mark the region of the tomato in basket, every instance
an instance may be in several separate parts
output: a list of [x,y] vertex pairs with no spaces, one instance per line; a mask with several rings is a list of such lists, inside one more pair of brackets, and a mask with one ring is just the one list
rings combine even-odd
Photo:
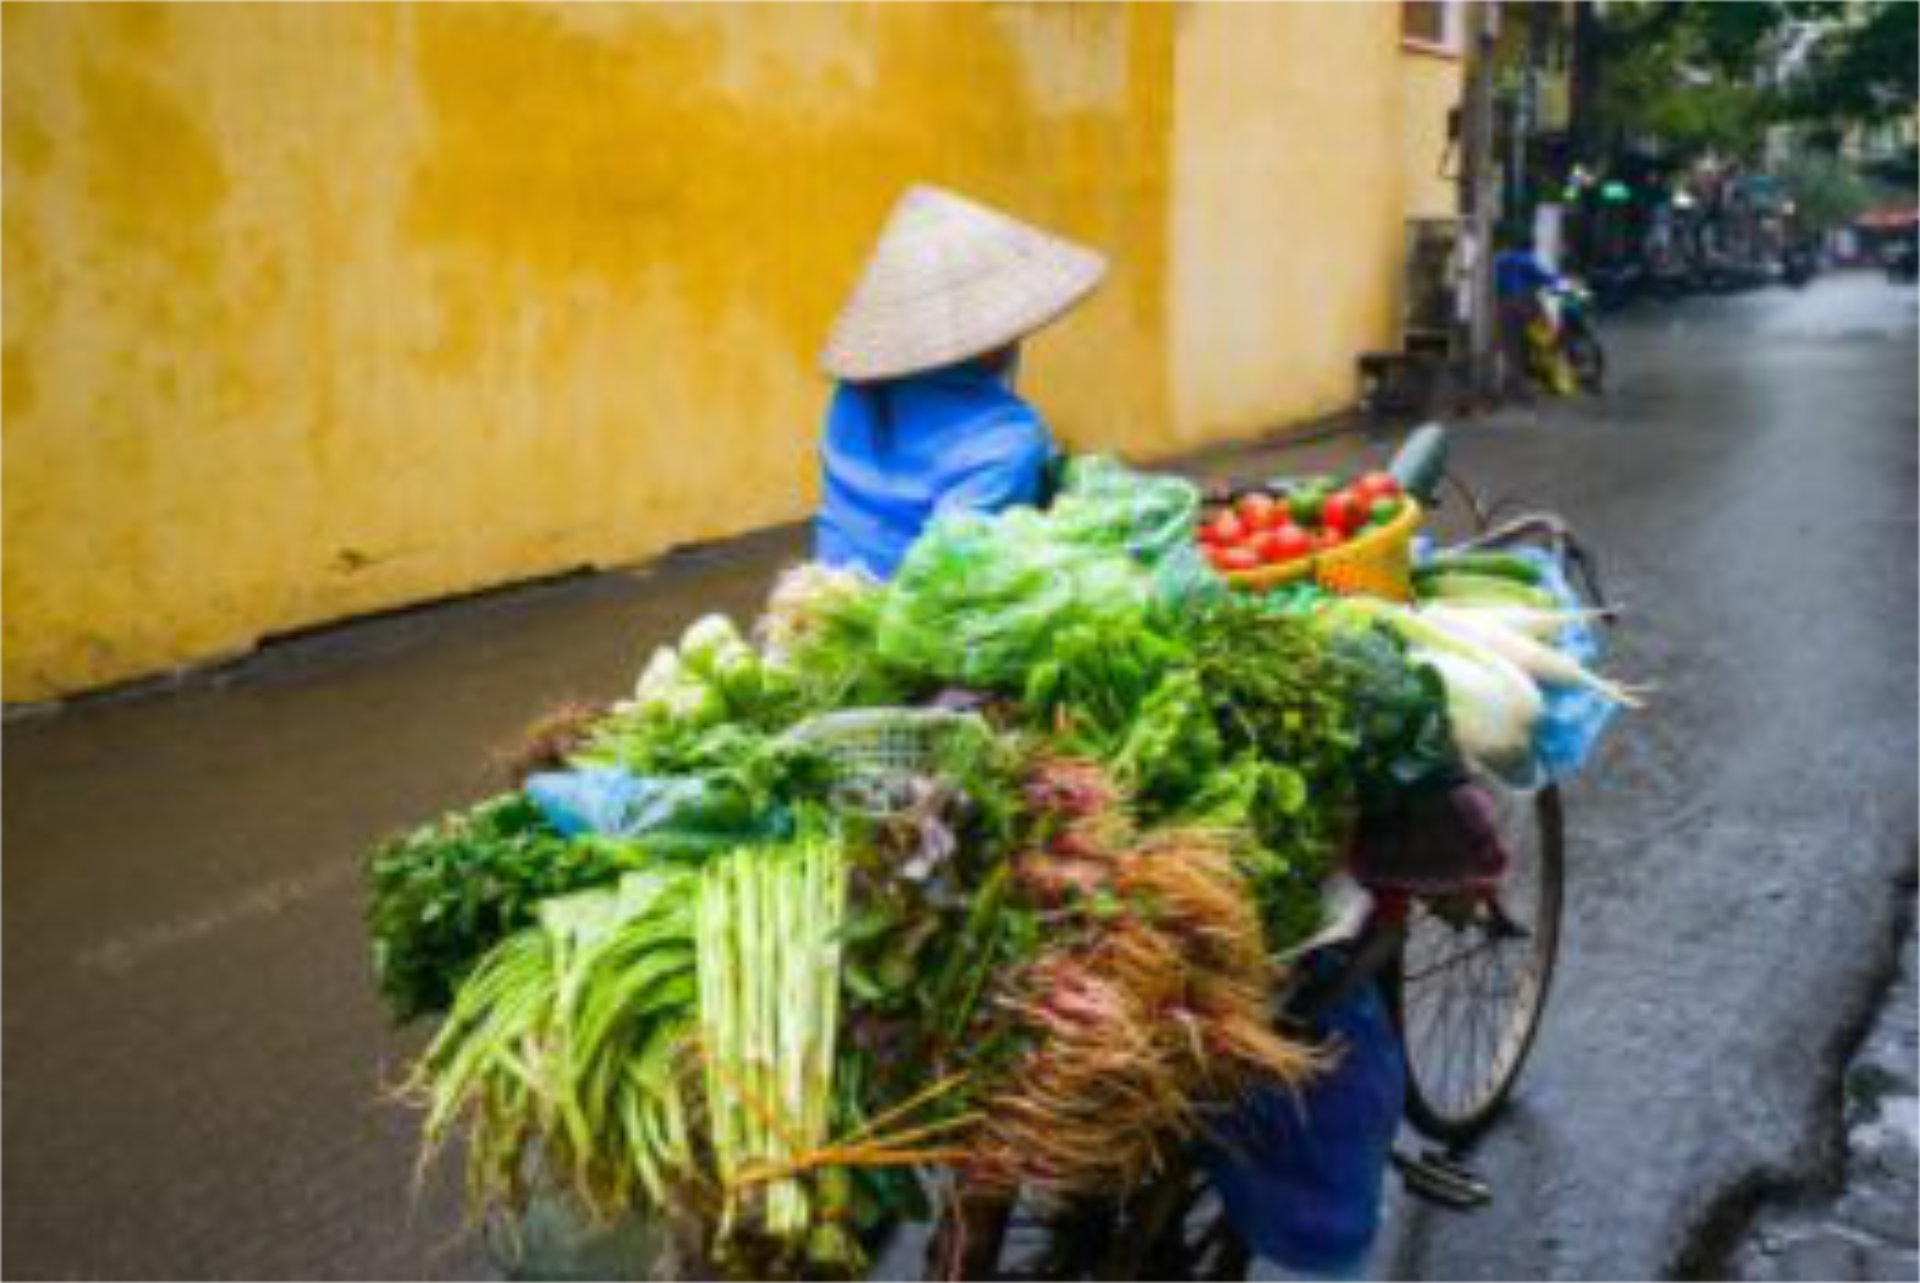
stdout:
[[1298,526],[1290,523],[1271,533],[1275,552],[1271,561],[1282,562],[1296,560],[1311,553],[1313,549],[1312,537]]
[[1279,506],[1271,495],[1255,492],[1242,497],[1236,506],[1237,515],[1246,529],[1252,532],[1264,532],[1273,529],[1278,523],[1280,516]]
[[1355,484],[1355,489],[1373,503],[1387,499],[1398,499],[1402,492],[1396,479],[1389,473],[1382,471],[1373,471],[1360,478]]
[[1321,523],[1326,529],[1342,533],[1352,529],[1360,523],[1360,510],[1352,493],[1343,490],[1334,494],[1326,499],[1321,510]]
[[1261,563],[1258,553],[1251,547],[1243,545],[1238,545],[1218,549],[1213,561],[1216,568],[1226,572],[1246,571],[1256,569]]

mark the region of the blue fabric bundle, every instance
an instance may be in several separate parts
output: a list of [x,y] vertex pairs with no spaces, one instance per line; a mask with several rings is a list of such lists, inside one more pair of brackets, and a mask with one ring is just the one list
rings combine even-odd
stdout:
[[[1287,1269],[1325,1277],[1351,1277],[1363,1268],[1379,1227],[1385,1169],[1404,1108],[1405,1066],[1400,1045],[1378,991],[1371,984],[1320,1020],[1320,1029],[1340,1051],[1336,1065],[1295,1096],[1273,1088],[1260,1089],[1215,1126],[1202,1156],[1232,1226],[1251,1250]],[[1343,960],[1331,951],[1314,959],[1319,966],[1340,966]]]

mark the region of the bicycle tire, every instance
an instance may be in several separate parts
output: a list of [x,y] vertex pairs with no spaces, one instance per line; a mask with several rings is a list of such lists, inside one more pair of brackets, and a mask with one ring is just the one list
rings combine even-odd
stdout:
[[[1531,819],[1536,835],[1538,904],[1528,929],[1530,966],[1522,981],[1530,984],[1499,1029],[1490,1061],[1480,1079],[1457,1096],[1439,1091],[1440,1064],[1447,1053],[1426,1044],[1432,1038],[1409,1021],[1409,949],[1414,943],[1415,924],[1410,921],[1408,942],[1397,963],[1383,974],[1390,1015],[1399,1034],[1407,1063],[1406,1117],[1418,1131],[1436,1141],[1457,1147],[1478,1138],[1495,1122],[1506,1105],[1531,1052],[1548,1002],[1558,951],[1564,895],[1564,813],[1559,791],[1550,785],[1534,794]],[[1425,976],[1411,978],[1415,987],[1429,983]]]

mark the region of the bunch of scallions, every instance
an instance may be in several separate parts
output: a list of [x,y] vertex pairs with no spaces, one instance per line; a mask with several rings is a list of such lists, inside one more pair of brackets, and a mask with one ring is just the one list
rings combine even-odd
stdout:
[[469,1119],[468,1186],[475,1199],[515,1205],[524,1197],[531,1163],[544,1167],[546,1179],[570,1187],[596,1214],[613,1216],[643,1200],[666,1203],[692,1161],[685,1060],[694,1027],[695,971],[693,930],[698,881],[690,872],[634,872],[611,888],[550,899],[540,906],[538,924],[507,938],[488,955],[461,989],[445,1024],[413,1070],[409,1085],[427,1104],[425,1159],[446,1141],[461,1118]]

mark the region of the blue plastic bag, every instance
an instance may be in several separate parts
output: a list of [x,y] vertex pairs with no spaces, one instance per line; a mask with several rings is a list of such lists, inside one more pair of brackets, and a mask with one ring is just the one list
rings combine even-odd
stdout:
[[[1518,787],[1537,787],[1546,783],[1564,781],[1584,767],[1602,735],[1618,711],[1618,706],[1585,686],[1544,683],[1540,686],[1545,710],[1534,735],[1534,768],[1529,779],[1508,781]],[[1515,548],[1508,553],[1540,568],[1543,586],[1567,610],[1587,610],[1588,604],[1573,588],[1560,561],[1541,548]],[[1593,668],[1602,656],[1601,638],[1596,628],[1584,619],[1567,624],[1555,640],[1557,647],[1587,668]],[[1414,542],[1415,562],[1424,562],[1433,554],[1434,544],[1425,536],[1417,536]]]
[[1201,493],[1192,482],[1177,476],[1136,471],[1107,456],[1075,456],[1066,466],[1063,490],[1048,514],[1049,525],[1065,540],[1126,553],[1150,572],[1155,605],[1181,611],[1224,595],[1231,590],[1203,557],[1194,536],[1201,508]]
[[527,779],[524,790],[555,830],[567,838],[586,835],[645,840],[652,850],[698,854],[759,841],[780,840],[791,835],[791,816],[781,809],[756,816],[736,791],[700,778],[640,777],[618,767],[585,767],[573,770],[535,774]]
[[[1335,1066],[1296,1095],[1268,1087],[1256,1091],[1217,1125],[1203,1148],[1203,1161],[1231,1224],[1251,1250],[1287,1269],[1328,1277],[1351,1277],[1363,1269],[1380,1225],[1385,1170],[1404,1107],[1406,1063],[1378,990],[1370,985],[1320,1020],[1320,1029],[1341,1051]],[[1314,958],[1318,966],[1339,966],[1344,961],[1331,951]]]
[[[1534,737],[1535,756],[1545,777],[1561,782],[1581,770],[1590,757],[1600,737],[1618,711],[1619,706],[1584,685],[1543,684],[1542,688],[1545,710]],[[1585,609],[1587,604],[1570,585],[1561,562],[1540,549],[1520,549],[1515,553],[1540,568],[1544,586],[1569,610]],[[1556,640],[1558,647],[1585,667],[1593,668],[1602,655],[1601,639],[1594,625],[1583,619],[1567,624]]]

